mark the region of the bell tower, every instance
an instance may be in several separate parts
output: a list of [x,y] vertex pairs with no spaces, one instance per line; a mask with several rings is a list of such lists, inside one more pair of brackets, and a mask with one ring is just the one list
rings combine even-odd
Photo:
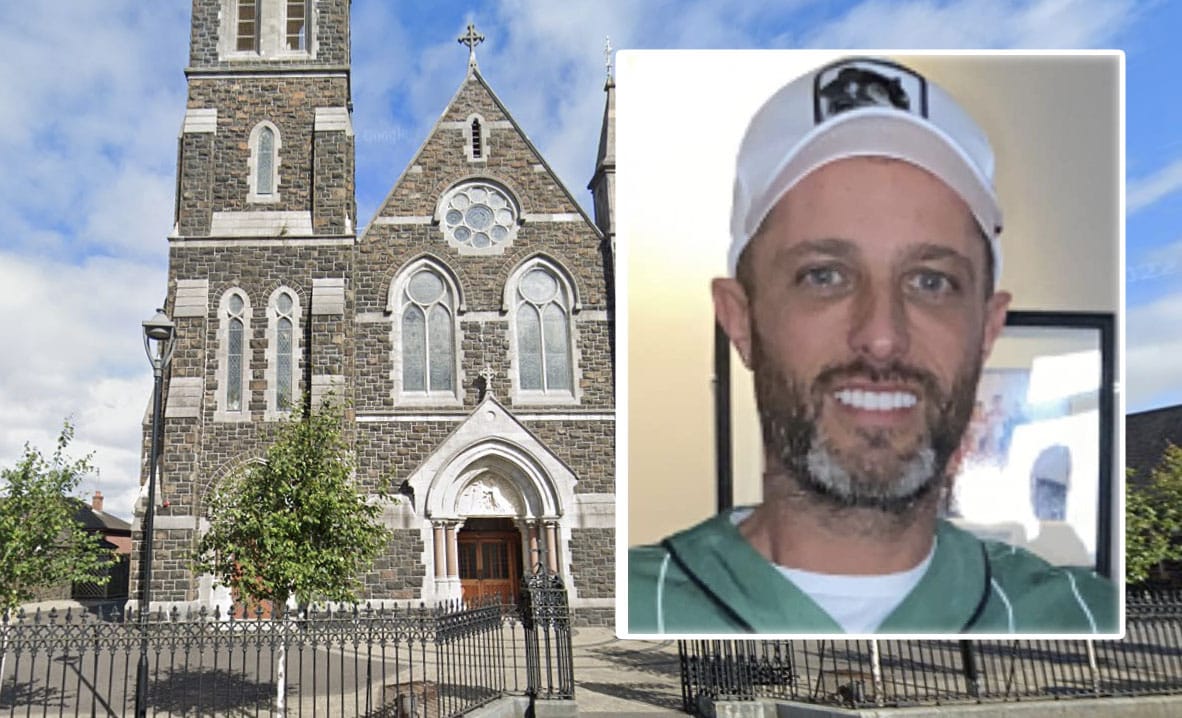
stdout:
[[354,153],[350,114],[349,0],[194,0],[188,81],[189,98],[180,147],[175,236],[191,237],[351,235],[354,227]]
[[[177,346],[165,380],[164,444],[160,453],[154,538],[153,604],[166,606],[211,599],[208,580],[193,575],[187,561],[204,515],[204,501],[211,487],[263,452],[273,423],[286,417],[303,396],[314,403],[331,391],[344,401],[352,368],[351,278],[355,232],[354,146],[350,96],[350,0],[193,0],[187,106],[179,138],[174,225],[170,234],[167,311],[177,326]],[[146,490],[136,506],[136,542],[146,507]],[[132,595],[138,595],[139,568],[132,563]],[[144,483],[149,464],[145,440]]]

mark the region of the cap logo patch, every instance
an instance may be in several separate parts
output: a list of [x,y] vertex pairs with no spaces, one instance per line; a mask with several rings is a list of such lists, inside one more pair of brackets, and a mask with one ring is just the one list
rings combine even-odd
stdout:
[[872,59],[845,60],[823,68],[816,73],[814,83],[814,119],[817,124],[845,112],[865,107],[887,107],[927,117],[926,84],[922,76],[896,64]]
[[826,114],[830,116],[859,107],[874,105],[890,105],[903,110],[909,110],[910,102],[898,79],[891,79],[872,71],[850,68],[842,69],[837,77],[819,90],[826,107]]

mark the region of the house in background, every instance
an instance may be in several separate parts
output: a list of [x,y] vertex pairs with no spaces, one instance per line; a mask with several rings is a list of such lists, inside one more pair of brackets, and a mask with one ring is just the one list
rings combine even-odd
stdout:
[[36,594],[37,601],[65,600],[70,599],[82,601],[125,599],[128,595],[131,543],[131,523],[104,511],[104,497],[100,491],[95,491],[90,504],[78,498],[68,498],[69,502],[74,506],[73,520],[82,525],[87,532],[102,536],[102,548],[115,552],[117,556],[117,563],[108,570],[111,579],[103,586],[92,583],[64,583],[46,588]]
[[1125,418],[1126,425],[1125,440],[1126,467],[1135,471],[1134,483],[1138,485],[1148,481],[1153,469],[1161,459],[1169,442],[1182,447],[1182,404],[1148,411],[1127,414]]

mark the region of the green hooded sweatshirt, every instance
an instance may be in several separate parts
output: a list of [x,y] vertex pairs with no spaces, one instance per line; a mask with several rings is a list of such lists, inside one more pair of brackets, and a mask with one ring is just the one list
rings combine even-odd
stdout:
[[[1030,552],[1001,542],[982,540],[942,520],[937,525],[935,550],[926,573],[877,630],[883,634],[990,634],[1035,633],[1075,634],[1116,633],[1119,627],[1117,594],[1112,582],[1085,568],[1053,566]],[[694,527],[671,536],[658,545],[637,547],[629,550],[629,632],[639,634],[701,634],[744,633],[792,634],[842,633],[840,625],[743,539],[729,512],[724,512]]]

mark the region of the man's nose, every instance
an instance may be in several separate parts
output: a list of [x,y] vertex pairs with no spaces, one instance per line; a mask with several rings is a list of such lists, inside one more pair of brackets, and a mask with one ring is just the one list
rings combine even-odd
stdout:
[[850,348],[859,356],[877,363],[891,361],[906,354],[909,347],[909,335],[904,304],[900,293],[885,285],[866,286],[856,298],[852,310],[852,321],[849,333]]

